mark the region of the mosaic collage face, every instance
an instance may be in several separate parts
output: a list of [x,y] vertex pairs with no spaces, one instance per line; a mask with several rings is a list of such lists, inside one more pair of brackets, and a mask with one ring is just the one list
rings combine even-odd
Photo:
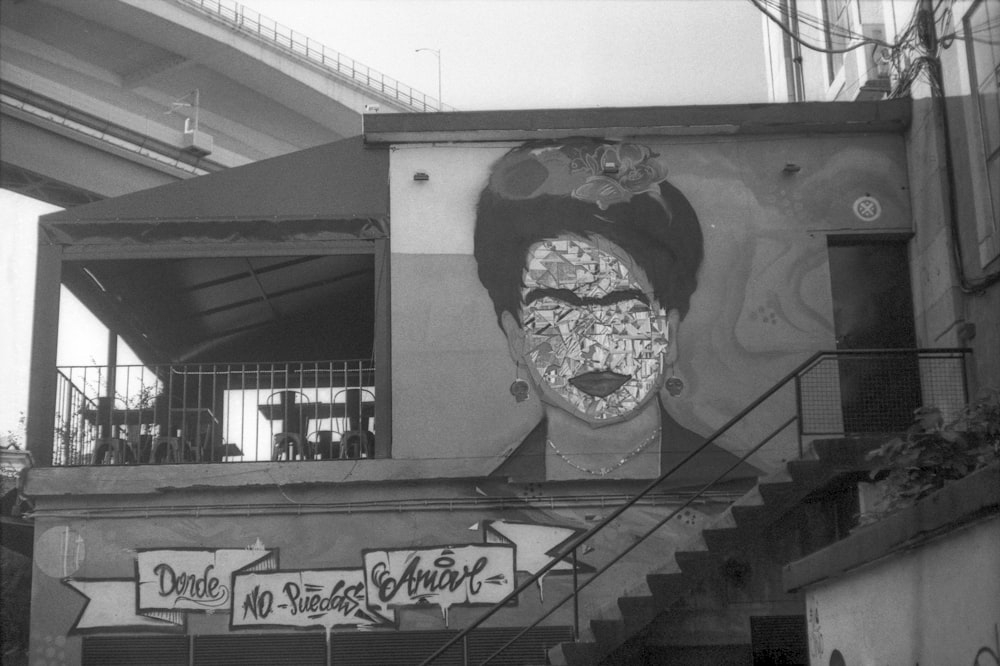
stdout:
[[664,354],[670,344],[665,312],[654,302],[648,283],[620,248],[605,240],[555,239],[534,244],[529,250],[523,278],[521,316],[526,345],[525,357],[547,399],[572,412],[594,422],[627,416],[653,396],[661,380]]

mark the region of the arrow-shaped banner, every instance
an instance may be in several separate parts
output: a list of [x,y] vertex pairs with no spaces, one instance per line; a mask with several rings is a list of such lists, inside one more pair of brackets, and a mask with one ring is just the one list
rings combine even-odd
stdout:
[[185,620],[184,613],[175,611],[167,612],[155,611],[141,614],[136,612],[135,579],[76,580],[66,579],[62,582],[80,593],[87,600],[80,614],[69,633],[82,633],[107,628],[162,631],[183,631]]
[[493,604],[501,600],[513,590],[515,582],[515,552],[513,546],[506,544],[470,544],[470,545],[404,549],[363,551],[363,557],[368,607],[384,609],[428,604],[439,606],[447,621],[449,607],[453,605]]
[[229,610],[232,596],[231,583],[234,573],[242,571],[267,571],[277,567],[277,551],[273,549],[159,549],[138,551],[136,561],[139,612],[184,610],[188,611]]
[[231,627],[286,626],[301,628],[320,626],[328,629],[339,626],[360,626],[395,625],[395,612],[390,610],[369,609],[366,604],[364,569],[328,569],[324,570],[285,571],[266,573],[236,573],[233,578],[233,601],[231,615]]
[[[552,556],[564,544],[584,530],[551,525],[513,522],[502,520],[484,520],[483,525],[484,543],[507,543],[516,545],[518,571],[534,574],[552,560]],[[564,559],[553,566],[549,573],[570,573],[573,569],[573,562]],[[594,571],[592,566],[583,563],[577,560],[577,571],[583,573]]]

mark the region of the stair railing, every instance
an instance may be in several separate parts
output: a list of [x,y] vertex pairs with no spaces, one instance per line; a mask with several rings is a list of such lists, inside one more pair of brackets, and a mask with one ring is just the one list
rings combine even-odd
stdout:
[[[573,590],[528,626],[524,628],[479,664],[487,664],[570,600],[574,599],[574,641],[580,636],[577,600],[580,592],[664,525],[692,504],[711,488],[792,424],[798,424],[798,438],[799,458],[803,456],[802,437],[810,433],[802,424],[803,399],[801,378],[825,359],[845,357],[861,359],[866,358],[911,356],[918,359],[924,355],[964,359],[972,350],[965,348],[942,348],[938,349],[892,349],[820,351],[810,356],[720,427],[699,446],[587,531],[570,540],[552,556],[548,562],[532,574],[501,600],[492,606],[423,661],[419,666],[428,666],[460,641],[464,644],[467,636],[514,599],[533,585],[555,566],[569,557],[573,563]],[[579,584],[576,571],[577,551],[583,545],[656,488],[771,397],[790,383],[794,383],[796,398],[796,413],[773,430],[761,441],[749,449],[727,469],[702,487],[681,505],[674,509],[604,565],[594,571],[589,579]],[[961,369],[962,388],[964,393],[966,379],[963,362]],[[463,665],[468,666],[468,650],[463,652]]]

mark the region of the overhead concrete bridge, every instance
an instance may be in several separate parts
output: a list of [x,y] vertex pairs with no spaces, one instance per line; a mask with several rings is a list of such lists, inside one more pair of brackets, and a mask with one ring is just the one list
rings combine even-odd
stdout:
[[0,0],[0,186],[63,207],[115,196],[361,134],[363,113],[442,111],[441,102],[229,0]]

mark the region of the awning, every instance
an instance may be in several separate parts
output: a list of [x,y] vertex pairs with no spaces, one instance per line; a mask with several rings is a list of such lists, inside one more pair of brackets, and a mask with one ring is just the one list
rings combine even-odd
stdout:
[[54,242],[64,244],[127,244],[161,242],[167,240],[275,240],[292,237],[307,237],[309,233],[340,234],[346,237],[370,237],[387,234],[388,205],[388,148],[365,146],[362,137],[356,137],[175,183],[48,214],[41,218],[41,226]]

